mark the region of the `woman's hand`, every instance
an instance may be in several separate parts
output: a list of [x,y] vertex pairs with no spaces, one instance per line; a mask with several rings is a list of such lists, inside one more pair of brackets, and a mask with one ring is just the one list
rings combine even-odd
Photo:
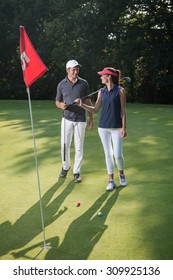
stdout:
[[121,134],[122,139],[123,138],[127,136],[127,132],[125,128],[124,130],[122,127]]
[[79,98],[78,98],[73,102],[79,106],[83,105],[82,104],[82,100]]

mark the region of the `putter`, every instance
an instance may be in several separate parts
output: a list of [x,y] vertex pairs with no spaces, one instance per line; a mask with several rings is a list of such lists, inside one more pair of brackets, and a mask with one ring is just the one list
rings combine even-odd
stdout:
[[[81,98],[81,100],[87,99],[96,94],[96,92],[97,94],[100,89],[96,91],[95,91],[88,95]],[[124,81],[130,83],[131,82],[131,78],[129,77],[123,77],[123,79],[122,77],[120,81]],[[72,103],[75,104],[76,104],[76,102]]]
[[129,77],[124,77],[120,80],[123,81],[125,81],[129,83],[131,82],[131,78]]
[[66,142],[65,138],[66,134],[65,127],[65,117],[64,119],[64,145],[63,158],[65,162],[66,158]]
[[[95,91],[88,95],[81,98],[81,100],[87,99],[96,94],[96,92],[97,94],[100,89],[96,91]],[[76,104],[76,102],[71,103],[74,104]]]

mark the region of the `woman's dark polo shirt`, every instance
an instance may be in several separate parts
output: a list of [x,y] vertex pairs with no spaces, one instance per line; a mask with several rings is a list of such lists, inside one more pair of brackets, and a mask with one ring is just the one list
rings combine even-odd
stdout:
[[122,128],[122,127],[121,106],[119,93],[121,87],[115,86],[108,92],[106,85],[105,87],[101,89],[102,109],[100,116],[99,123],[98,127],[103,128]]

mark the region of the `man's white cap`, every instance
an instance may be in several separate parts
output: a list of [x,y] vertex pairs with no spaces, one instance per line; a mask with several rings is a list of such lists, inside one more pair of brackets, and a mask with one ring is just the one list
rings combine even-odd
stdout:
[[66,68],[69,68],[77,66],[81,67],[81,65],[75,60],[69,60],[66,64]]

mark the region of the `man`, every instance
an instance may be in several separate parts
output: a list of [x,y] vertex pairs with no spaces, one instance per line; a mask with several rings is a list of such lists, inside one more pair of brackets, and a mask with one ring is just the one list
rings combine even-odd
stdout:
[[[81,65],[75,60],[71,60],[67,62],[66,67],[67,76],[59,83],[57,87],[56,104],[57,108],[63,109],[63,113],[61,125],[61,145],[62,167],[60,177],[65,178],[70,168],[70,149],[72,141],[74,135],[74,141],[75,153],[73,171],[74,179],[76,183],[80,183],[82,179],[80,173],[83,157],[83,148],[85,132],[86,124],[86,119],[85,110],[74,104],[74,100],[77,98],[82,98],[86,96],[90,93],[89,88],[87,81],[83,79],[78,76]],[[93,126],[93,114],[89,112],[89,120],[88,125],[90,130]],[[92,105],[91,100],[87,98],[84,102],[88,105]]]

